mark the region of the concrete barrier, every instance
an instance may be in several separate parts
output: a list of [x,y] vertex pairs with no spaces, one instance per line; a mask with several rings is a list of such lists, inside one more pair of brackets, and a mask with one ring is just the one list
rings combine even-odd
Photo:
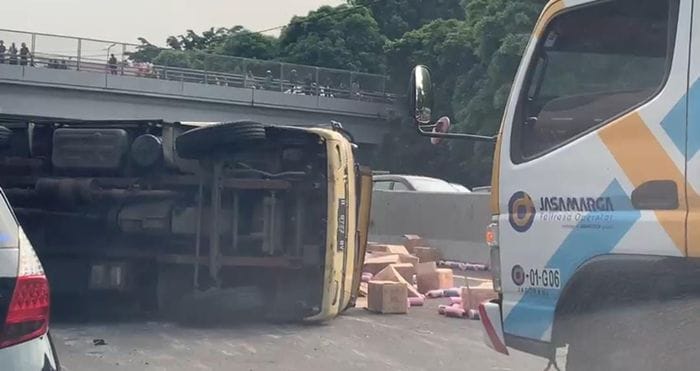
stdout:
[[390,243],[401,242],[404,234],[417,234],[424,238],[428,245],[438,248],[445,259],[475,262],[488,263],[489,252],[484,242],[484,231],[490,221],[489,194],[481,193],[432,193],[401,191],[384,191],[374,190],[373,195],[369,237],[371,241]]

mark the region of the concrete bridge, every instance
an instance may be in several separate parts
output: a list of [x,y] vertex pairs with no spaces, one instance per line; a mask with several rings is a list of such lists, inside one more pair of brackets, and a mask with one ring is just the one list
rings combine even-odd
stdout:
[[[208,69],[196,69],[133,63],[128,60],[128,48],[134,45],[95,40],[4,30],[0,30],[0,39],[4,38],[7,46],[12,35],[27,38],[32,51],[27,58],[5,56],[0,65],[0,117],[31,117],[73,119],[162,119],[168,121],[229,121],[247,119],[268,123],[305,126],[328,123],[332,120],[340,121],[360,143],[379,144],[388,129],[387,120],[396,114],[396,97],[385,91],[385,77],[316,67],[202,54],[196,55]],[[116,63],[105,58],[85,57],[84,48],[86,41],[108,44],[107,51],[116,45],[115,51],[121,49]],[[76,40],[76,52],[60,54],[43,52],[40,46],[50,49],[49,43],[39,41],[49,36],[67,41]]]

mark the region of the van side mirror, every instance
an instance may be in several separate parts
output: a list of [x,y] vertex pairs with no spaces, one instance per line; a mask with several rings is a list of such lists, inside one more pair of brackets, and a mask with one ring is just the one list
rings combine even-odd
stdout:
[[411,116],[414,120],[417,126],[431,125],[431,120],[433,104],[432,83],[429,70],[426,66],[418,65],[413,70],[411,75],[410,92],[410,96]]
[[[447,132],[450,125],[437,125],[440,123],[432,123],[432,112],[434,100],[432,89],[433,88],[429,69],[423,65],[417,65],[411,73],[409,99],[410,110],[409,114],[413,120],[419,134],[425,136],[432,138],[449,139],[466,139],[485,142],[496,142],[496,136],[488,136]],[[440,141],[432,141],[435,144]]]

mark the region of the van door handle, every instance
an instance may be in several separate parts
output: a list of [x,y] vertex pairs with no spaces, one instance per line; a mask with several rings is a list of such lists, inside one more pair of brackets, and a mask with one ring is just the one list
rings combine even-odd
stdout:
[[679,205],[678,194],[678,188],[676,182],[671,180],[652,180],[643,183],[633,190],[631,198],[632,204],[637,210],[671,210],[678,209]]

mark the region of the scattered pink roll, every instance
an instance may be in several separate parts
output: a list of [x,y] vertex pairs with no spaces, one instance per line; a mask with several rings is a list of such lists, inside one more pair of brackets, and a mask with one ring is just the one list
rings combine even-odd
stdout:
[[436,290],[432,290],[427,292],[426,295],[427,297],[432,298],[438,298],[443,297],[444,290],[438,289]]
[[372,279],[373,275],[372,273],[367,272],[363,272],[361,277],[361,281],[364,282],[368,282]]
[[444,315],[445,314],[447,309],[450,306],[444,305],[439,305],[438,308],[438,313],[442,315]]
[[459,296],[455,297],[450,297],[449,299],[451,304],[462,304],[462,298]]
[[452,288],[450,289],[444,289],[442,295],[444,297],[458,297],[460,296],[460,292],[461,290],[457,288]]
[[422,297],[410,297],[409,296],[408,301],[410,307],[417,306],[423,306],[424,304],[424,298]]
[[469,319],[475,320],[479,320],[480,318],[478,310],[472,309],[470,309],[467,313]]
[[444,312],[445,316],[450,317],[458,318],[462,318],[464,317],[466,312],[463,308],[454,306],[450,306],[452,307],[447,307]]

